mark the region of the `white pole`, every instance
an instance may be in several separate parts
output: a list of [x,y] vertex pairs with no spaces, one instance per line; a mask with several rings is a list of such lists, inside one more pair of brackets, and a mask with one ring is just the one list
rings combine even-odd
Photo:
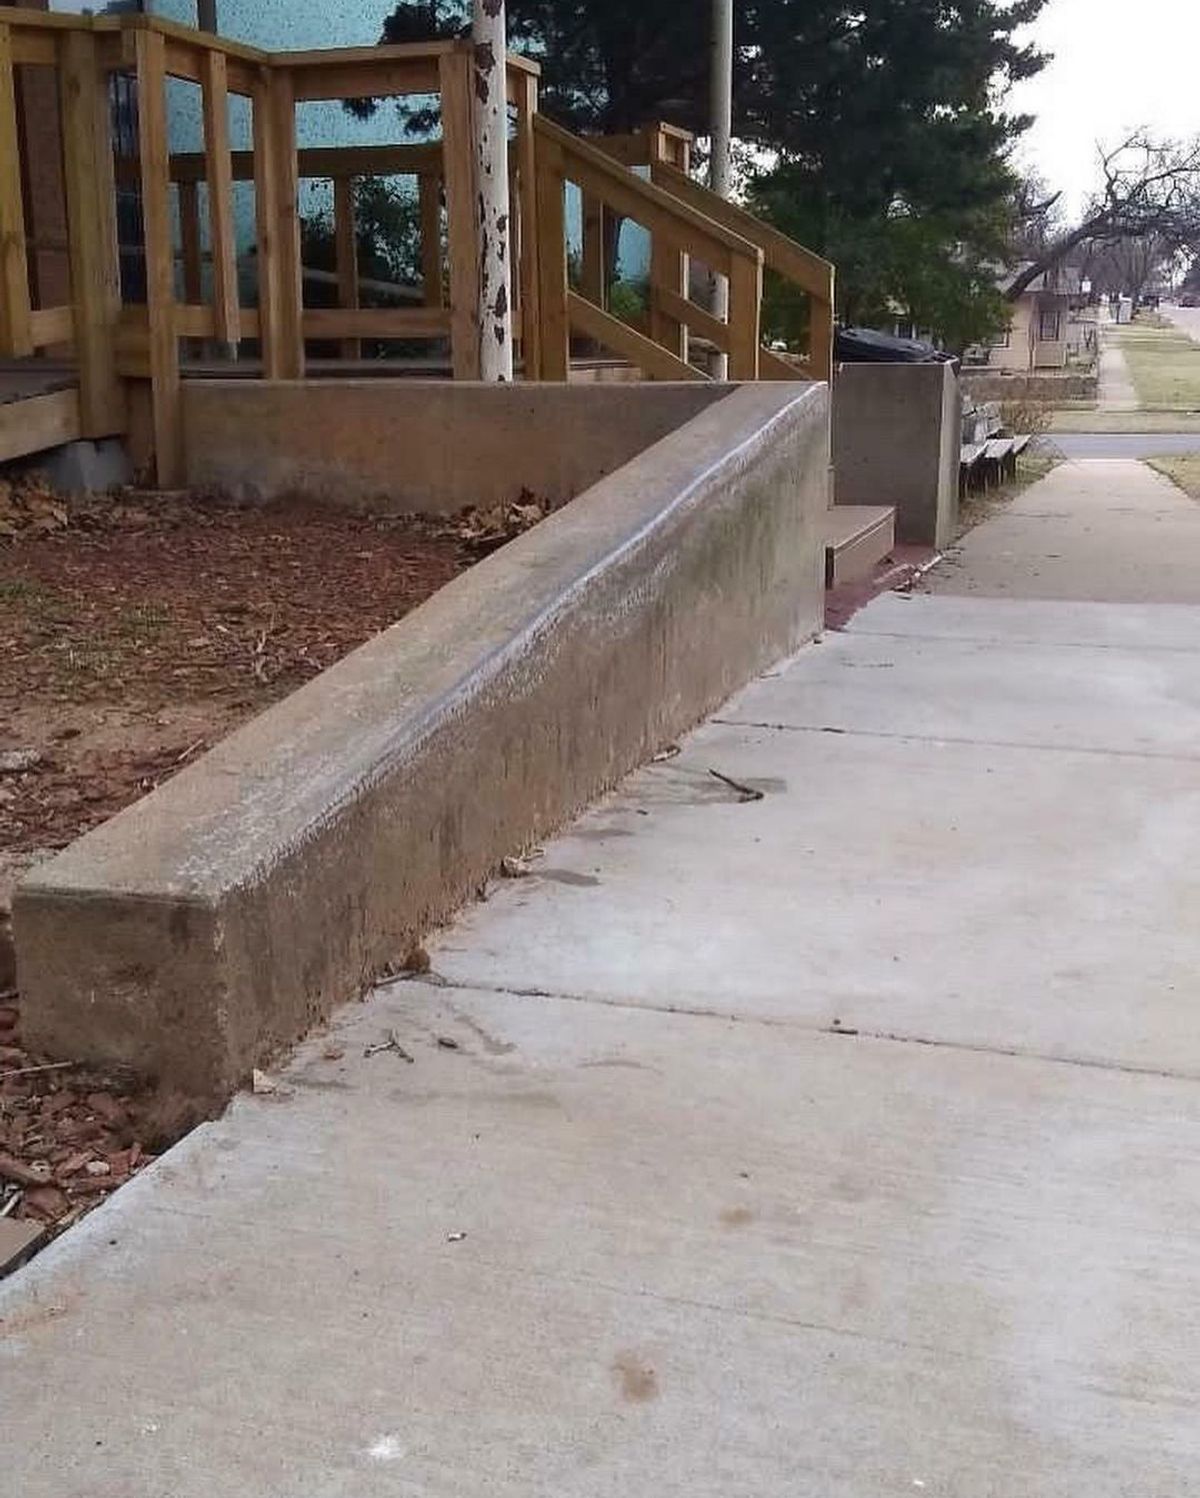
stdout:
[[[712,44],[710,86],[710,154],[709,185],[711,190],[722,198],[730,198],[732,187],[731,147],[732,121],[733,35],[733,0],[712,0]],[[711,308],[715,317],[724,321],[728,315],[728,281],[724,276],[713,274]],[[726,355],[718,354],[712,362],[712,373],[717,380],[727,378],[728,361]]]
[[474,48],[474,115],[478,198],[480,379],[493,382],[513,380],[512,297],[509,254],[510,228],[506,68],[507,40],[505,0],[473,0],[472,37]]

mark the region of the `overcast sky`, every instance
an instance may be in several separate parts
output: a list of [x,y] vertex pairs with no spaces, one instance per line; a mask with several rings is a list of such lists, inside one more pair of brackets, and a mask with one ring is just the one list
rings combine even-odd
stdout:
[[1041,75],[1013,91],[1008,107],[1039,116],[1022,147],[1022,155],[1054,187],[1065,190],[1076,213],[1097,177],[1095,141],[1113,142],[1137,126],[1146,125],[1156,134],[1178,137],[1200,135],[1200,0],[1052,0],[1030,33],[1042,49],[1055,55]]

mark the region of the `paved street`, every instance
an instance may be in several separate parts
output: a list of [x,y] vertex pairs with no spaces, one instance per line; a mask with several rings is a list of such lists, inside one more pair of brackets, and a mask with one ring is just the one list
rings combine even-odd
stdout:
[[1160,314],[1195,340],[1200,342],[1200,308],[1187,308],[1177,305],[1161,304],[1158,310]]
[[1200,811],[1200,509],[1139,464],[1067,463],[966,539],[925,596],[890,595],[742,692],[668,758],[638,772],[431,942],[432,973],[386,986],[303,1046],[284,1076],[289,1095],[240,1098],[1,1288],[6,1488],[24,1498],[401,1498],[658,1495],[769,1498],[1182,1498],[1200,1470],[1200,1172],[1200,1047],[1197,828]]
[[1051,433],[1039,440],[1039,446],[1045,450],[1072,459],[1111,459],[1134,460],[1153,457],[1200,452],[1200,431],[1171,433]]

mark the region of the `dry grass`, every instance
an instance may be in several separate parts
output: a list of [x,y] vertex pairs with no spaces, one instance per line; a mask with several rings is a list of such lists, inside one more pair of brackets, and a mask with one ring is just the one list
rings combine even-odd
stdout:
[[1055,433],[1200,433],[1200,415],[1183,410],[1175,411],[1102,411],[1091,409],[1059,409],[1053,413],[1049,430]]
[[964,497],[960,500],[956,540],[1003,510],[1026,489],[1043,478],[1063,460],[1055,455],[1033,453],[1024,455],[1019,459],[1015,478],[996,488]]
[[1200,501],[1200,454],[1166,456],[1148,460],[1150,466],[1173,481],[1178,488],[1194,500]]
[[1200,345],[1182,332],[1171,328],[1150,326],[1142,323],[1120,329],[1119,341],[1141,406],[1156,410],[1181,410],[1200,414]]

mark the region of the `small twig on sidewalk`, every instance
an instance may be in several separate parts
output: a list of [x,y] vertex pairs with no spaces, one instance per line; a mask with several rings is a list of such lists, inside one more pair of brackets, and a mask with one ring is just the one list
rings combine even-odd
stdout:
[[398,1054],[403,1061],[413,1063],[415,1059],[400,1043],[394,1030],[387,1030],[385,1040],[368,1046],[364,1048],[364,1057],[369,1057],[378,1053],[392,1051]]
[[738,793],[740,798],[744,802],[761,801],[764,797],[765,793],[761,790],[745,784],[715,769],[710,768],[708,773]]
[[80,1064],[75,1061],[57,1062],[26,1066],[0,1073],[0,1081],[27,1076],[74,1068]]

